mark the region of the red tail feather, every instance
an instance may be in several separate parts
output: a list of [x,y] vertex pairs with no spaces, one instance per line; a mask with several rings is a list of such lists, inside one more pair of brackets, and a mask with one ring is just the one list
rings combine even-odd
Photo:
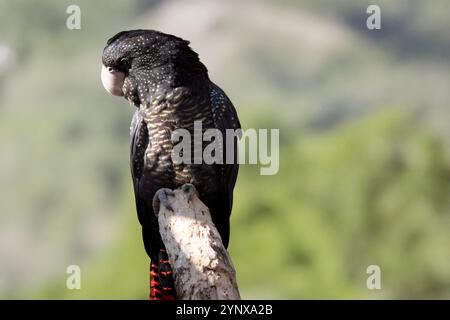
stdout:
[[172,272],[171,268],[166,251],[162,248],[159,253],[158,260],[157,262],[151,261],[150,268],[150,300],[176,300],[176,295]]

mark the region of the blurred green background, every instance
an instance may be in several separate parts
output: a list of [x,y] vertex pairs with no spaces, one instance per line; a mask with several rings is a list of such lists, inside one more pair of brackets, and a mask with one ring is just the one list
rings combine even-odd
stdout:
[[[133,108],[126,101],[107,95],[99,81],[102,50],[108,38],[121,30],[137,28],[156,29],[188,39],[210,71],[210,78],[224,88],[237,108],[244,128],[280,128],[280,172],[273,176],[260,176],[258,166],[242,165],[235,193],[230,250],[243,299],[309,299],[383,299],[450,298],[450,3],[446,0],[425,1],[305,0],[216,1],[212,0],[148,1],[50,1],[0,0],[0,299],[104,299],[147,299],[148,290],[148,262],[140,237],[129,171],[129,129]],[[369,32],[366,27],[366,7],[373,3],[381,6],[382,30]],[[66,290],[66,268],[73,263],[82,269],[82,290]],[[73,3],[81,7],[81,30],[66,29],[66,7]],[[381,266],[382,290],[368,290],[366,268],[373,264]]]

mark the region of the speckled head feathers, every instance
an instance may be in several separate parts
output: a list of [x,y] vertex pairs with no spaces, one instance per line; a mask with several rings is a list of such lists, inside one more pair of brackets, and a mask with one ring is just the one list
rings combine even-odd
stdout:
[[145,92],[150,92],[156,88],[172,88],[182,86],[189,86],[193,83],[201,83],[209,80],[206,67],[201,63],[197,54],[189,46],[189,42],[178,37],[153,30],[132,30],[120,32],[108,40],[103,52],[102,61],[105,68],[125,74],[123,86],[124,97],[137,105],[142,102],[142,96],[147,96]]
[[123,31],[118,33],[108,40],[103,52],[102,62],[107,67],[111,67],[121,71],[128,71],[132,64],[136,59],[140,59],[142,63],[159,65],[167,61],[172,57],[176,56],[179,52],[186,51],[192,51],[189,47],[189,42],[178,37],[153,30],[131,30],[129,31]]

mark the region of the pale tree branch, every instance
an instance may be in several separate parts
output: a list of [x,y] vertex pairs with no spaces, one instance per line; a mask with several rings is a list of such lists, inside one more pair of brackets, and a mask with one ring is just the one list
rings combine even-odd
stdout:
[[194,186],[190,184],[186,184],[177,190],[161,189],[156,193],[153,204],[155,213],[158,217],[159,228],[169,259],[173,272],[178,299],[189,300],[236,300],[240,298],[235,276],[235,270],[230,257],[222,242],[219,234],[211,218],[209,210],[199,198]]

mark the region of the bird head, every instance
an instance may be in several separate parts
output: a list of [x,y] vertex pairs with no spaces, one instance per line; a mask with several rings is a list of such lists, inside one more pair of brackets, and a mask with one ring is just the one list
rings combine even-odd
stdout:
[[151,30],[133,30],[120,32],[108,40],[103,52],[101,78],[104,88],[110,93],[117,96],[123,96],[134,103],[139,104],[147,97],[149,92],[161,87],[182,85],[182,80],[199,73],[207,74],[207,70],[200,62],[197,54],[190,49],[189,42],[175,36]]

